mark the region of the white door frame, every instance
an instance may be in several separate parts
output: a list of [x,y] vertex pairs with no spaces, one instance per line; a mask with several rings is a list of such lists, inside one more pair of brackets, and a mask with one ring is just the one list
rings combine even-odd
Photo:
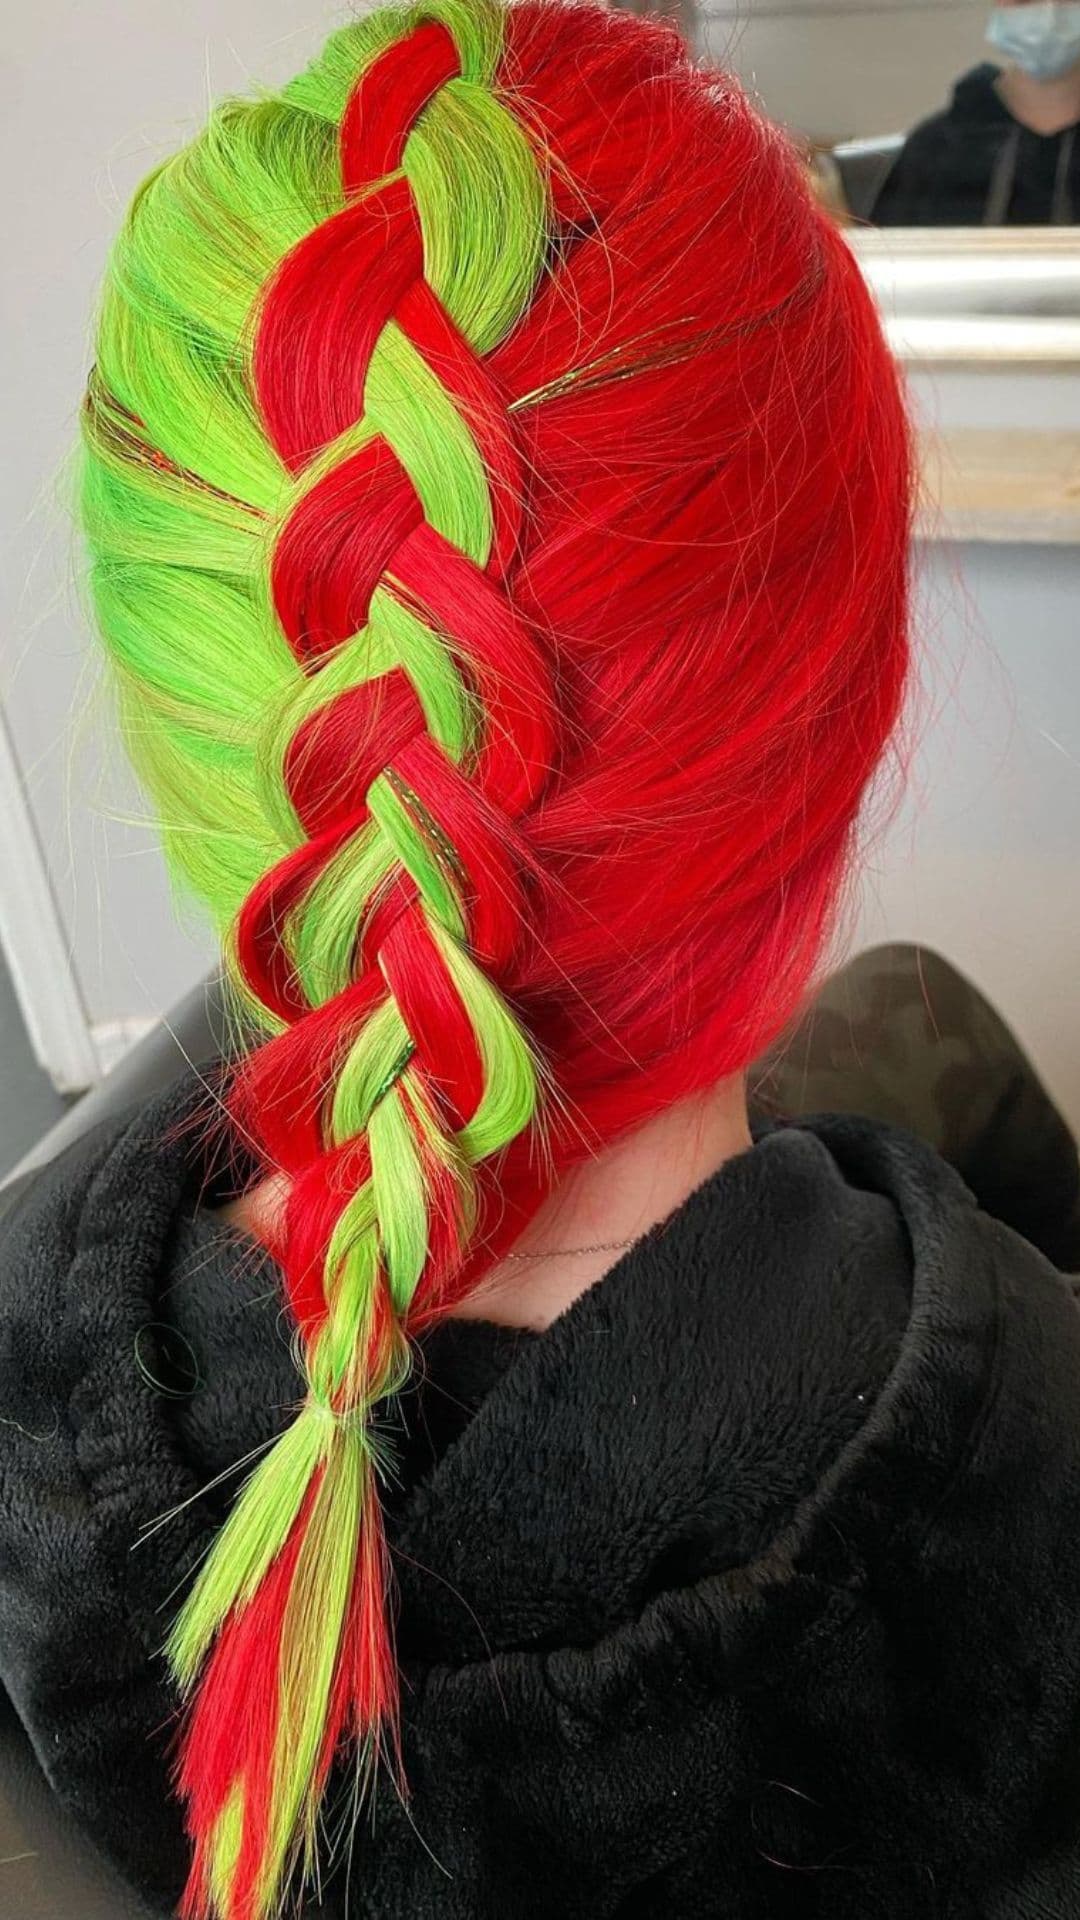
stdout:
[[0,942],[35,1056],[61,1092],[79,1092],[94,1084],[101,1076],[101,1063],[74,967],[70,943],[51,884],[43,850],[8,727],[0,709]]

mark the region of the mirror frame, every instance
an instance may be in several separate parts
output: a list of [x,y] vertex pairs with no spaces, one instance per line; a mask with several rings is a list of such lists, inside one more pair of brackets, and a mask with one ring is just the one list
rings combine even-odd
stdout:
[[873,229],[863,227],[847,229],[847,236],[882,312],[891,346],[903,363],[976,366],[1017,364],[1061,367],[1080,363],[1080,228],[926,229]]
[[1080,546],[1080,285],[1080,229],[886,229],[850,228],[846,234],[881,311],[890,344],[905,369],[915,407],[921,484],[920,536],[925,540]]

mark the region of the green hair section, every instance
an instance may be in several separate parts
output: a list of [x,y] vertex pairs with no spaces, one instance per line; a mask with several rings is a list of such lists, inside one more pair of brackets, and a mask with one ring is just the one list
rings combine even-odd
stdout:
[[249,1601],[282,1549],[301,1510],[310,1482],[333,1442],[335,1423],[326,1410],[312,1401],[305,1406],[249,1478],[233,1511],[229,1555],[212,1553],[206,1561],[168,1640],[168,1654],[174,1674],[185,1693],[193,1686],[221,1622],[232,1609]]
[[296,481],[285,472],[265,434],[250,387],[249,360],[258,302],[285,254],[342,204],[336,131],[346,99],[369,60],[421,20],[442,19],[461,49],[462,77],[439,90],[408,139],[404,169],[417,202],[429,284],[475,351],[483,354],[514,326],[543,268],[550,221],[546,177],[520,121],[492,89],[501,47],[501,9],[469,0],[378,12],[336,34],[309,70],[275,96],[222,103],[199,138],[154,173],[138,193],[112,254],[101,302],[94,374],[86,408],[80,492],[96,621],[114,666],[125,733],[138,773],[153,799],[171,869],[181,887],[204,901],[223,936],[255,882],[301,840],[281,779],[283,751],[314,702],[401,665],[414,685],[436,737],[456,759],[465,757],[472,735],[463,718],[470,690],[447,691],[451,667],[444,645],[384,588],[377,591],[367,626],[326,685],[293,656],[278,625],[268,591],[269,560],[280,525],[321,473],[376,432],[386,436],[414,483],[430,525],[482,567],[491,549],[492,509],[486,474],[472,428],[398,326],[386,327],[368,369],[364,418]]

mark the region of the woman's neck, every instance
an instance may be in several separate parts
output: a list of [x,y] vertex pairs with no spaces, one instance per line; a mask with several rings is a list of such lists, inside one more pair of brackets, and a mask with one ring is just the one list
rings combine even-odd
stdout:
[[[455,1316],[543,1330],[616,1262],[623,1250],[672,1213],[725,1162],[751,1147],[744,1081],[741,1076],[681,1102],[597,1156],[574,1169],[542,1206],[513,1250],[455,1310]],[[226,1205],[221,1214],[223,1222],[272,1246],[281,1233],[288,1184],[283,1176],[272,1176]]]
[[999,96],[1015,120],[1037,134],[1048,137],[1080,122],[1080,63],[1052,82],[1037,80],[1020,69],[1010,68],[1003,71],[996,83]]
[[542,1331],[616,1262],[623,1250],[676,1210],[719,1167],[751,1146],[744,1081],[739,1077],[678,1104],[572,1172],[542,1206],[511,1253],[456,1310],[458,1317],[483,1319]]

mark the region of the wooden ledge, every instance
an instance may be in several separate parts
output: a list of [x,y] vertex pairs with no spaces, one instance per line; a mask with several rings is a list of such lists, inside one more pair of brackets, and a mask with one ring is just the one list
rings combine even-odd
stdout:
[[918,533],[923,540],[960,540],[1009,543],[1080,544],[1080,432],[989,429],[956,429],[920,434],[923,503],[919,514]]

